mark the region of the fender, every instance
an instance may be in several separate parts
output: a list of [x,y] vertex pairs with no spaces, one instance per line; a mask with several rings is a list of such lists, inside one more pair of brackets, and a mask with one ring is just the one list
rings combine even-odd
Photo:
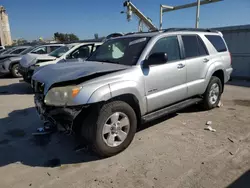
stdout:
[[218,70],[223,70],[224,76],[225,74],[225,70],[222,62],[216,62],[212,64],[211,64],[208,69],[205,77],[205,81],[203,90],[203,94],[205,92],[211,78],[214,73]]
[[112,83],[111,82],[110,87],[112,98],[115,97],[126,94],[132,94],[137,100],[138,101],[141,113],[141,115],[147,114],[146,113],[147,108],[146,97],[144,96],[145,90],[144,92],[144,87],[141,86],[145,84],[141,83],[140,84],[134,81],[126,80],[124,81],[123,81]]
[[140,94],[141,92],[137,89],[140,88],[136,82],[132,81],[118,81],[120,82],[111,83],[107,85],[101,87],[95,90],[91,95],[87,102],[87,104],[95,103],[112,99],[112,98],[120,96],[126,94],[130,94],[132,95],[138,100],[140,109],[142,115],[146,113],[146,101],[145,97]]
[[87,102],[87,104],[95,103],[97,102],[106,101],[112,98],[112,97],[109,85],[104,85],[106,86],[103,86],[95,90],[90,97]]

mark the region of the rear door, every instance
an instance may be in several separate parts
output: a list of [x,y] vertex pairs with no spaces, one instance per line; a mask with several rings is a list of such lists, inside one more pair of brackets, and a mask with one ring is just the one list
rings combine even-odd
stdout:
[[204,80],[205,73],[207,69],[207,64],[210,60],[207,48],[206,47],[200,36],[196,35],[182,35],[182,40],[184,48],[184,52],[186,61],[187,73],[187,79],[188,97],[194,96],[195,95],[202,94],[201,92],[203,91],[205,79]]

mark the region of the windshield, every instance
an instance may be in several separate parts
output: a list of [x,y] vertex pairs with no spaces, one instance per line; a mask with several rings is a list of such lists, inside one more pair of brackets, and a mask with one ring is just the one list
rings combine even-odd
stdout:
[[2,53],[3,54],[8,54],[16,48],[11,48]]
[[7,50],[3,49],[0,49],[0,54],[4,52],[5,51]]
[[19,54],[23,55],[31,52],[35,47],[30,47],[26,49],[22,52]]
[[58,58],[60,57],[65,53],[70,50],[70,48],[74,47],[71,45],[66,45],[68,46],[63,46],[55,50],[48,54],[51,56]]
[[110,63],[114,63],[126,65],[130,65],[131,66],[136,64],[144,48],[148,42],[150,38],[148,37],[130,37],[126,38],[120,38],[109,40],[102,45],[94,52],[92,56],[91,56],[86,60],[91,61],[97,61]]

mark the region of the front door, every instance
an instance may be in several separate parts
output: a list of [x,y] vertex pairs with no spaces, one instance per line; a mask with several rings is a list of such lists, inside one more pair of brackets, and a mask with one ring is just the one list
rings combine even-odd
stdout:
[[181,57],[179,43],[177,36],[169,36],[167,37],[161,38],[156,42],[151,51],[149,55],[155,53],[163,52],[167,53],[168,57],[168,61],[164,64],[155,65],[151,65],[143,70],[145,78],[145,88],[147,101],[148,113],[153,111],[182,100],[187,97],[186,74],[185,60],[182,60]]

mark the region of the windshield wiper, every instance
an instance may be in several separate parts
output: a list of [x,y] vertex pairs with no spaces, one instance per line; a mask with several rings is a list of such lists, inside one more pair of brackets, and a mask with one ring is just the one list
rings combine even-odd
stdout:
[[114,61],[107,59],[103,59],[99,60],[96,60],[101,62],[108,63],[119,64],[119,62]]

